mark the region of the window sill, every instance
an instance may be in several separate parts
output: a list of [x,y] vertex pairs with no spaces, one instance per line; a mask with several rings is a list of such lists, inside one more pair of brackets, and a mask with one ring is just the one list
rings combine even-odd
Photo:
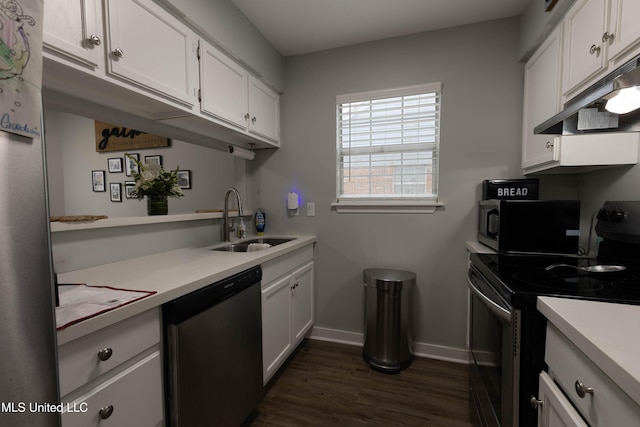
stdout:
[[343,201],[330,204],[339,213],[374,213],[413,214],[417,213],[424,214],[434,214],[438,208],[444,207],[444,203],[433,201],[418,202],[406,201]]

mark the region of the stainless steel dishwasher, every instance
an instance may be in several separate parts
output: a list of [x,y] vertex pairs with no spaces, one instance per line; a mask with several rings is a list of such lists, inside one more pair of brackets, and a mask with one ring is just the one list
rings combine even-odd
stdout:
[[165,326],[166,372],[166,391],[168,418],[172,427],[212,426],[221,427],[237,427],[245,420],[263,396],[262,367],[261,302],[260,283],[262,271],[259,266],[235,275],[165,304],[162,308]]

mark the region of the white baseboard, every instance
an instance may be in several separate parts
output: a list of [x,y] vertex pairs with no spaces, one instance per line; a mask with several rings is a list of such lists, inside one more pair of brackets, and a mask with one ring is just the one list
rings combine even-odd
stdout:
[[[418,357],[422,357],[448,361],[456,363],[468,364],[469,360],[467,349],[456,348],[417,342],[414,342],[414,355]],[[363,346],[364,340],[364,335],[360,333],[351,332],[313,326],[308,338],[316,340],[340,343],[350,345]]]

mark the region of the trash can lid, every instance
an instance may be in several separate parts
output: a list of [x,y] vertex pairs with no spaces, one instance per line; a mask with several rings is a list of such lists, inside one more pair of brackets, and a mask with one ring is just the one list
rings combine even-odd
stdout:
[[416,283],[416,274],[410,271],[391,269],[370,268],[363,270],[363,280],[366,285],[372,287],[387,288],[392,287],[395,289],[401,289],[405,287],[413,287]]

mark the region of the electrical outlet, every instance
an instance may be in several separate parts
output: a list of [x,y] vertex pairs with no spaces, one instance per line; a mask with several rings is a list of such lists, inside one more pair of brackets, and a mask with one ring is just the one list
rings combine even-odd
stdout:
[[313,202],[308,202],[307,205],[307,216],[311,217],[315,216],[315,203]]

